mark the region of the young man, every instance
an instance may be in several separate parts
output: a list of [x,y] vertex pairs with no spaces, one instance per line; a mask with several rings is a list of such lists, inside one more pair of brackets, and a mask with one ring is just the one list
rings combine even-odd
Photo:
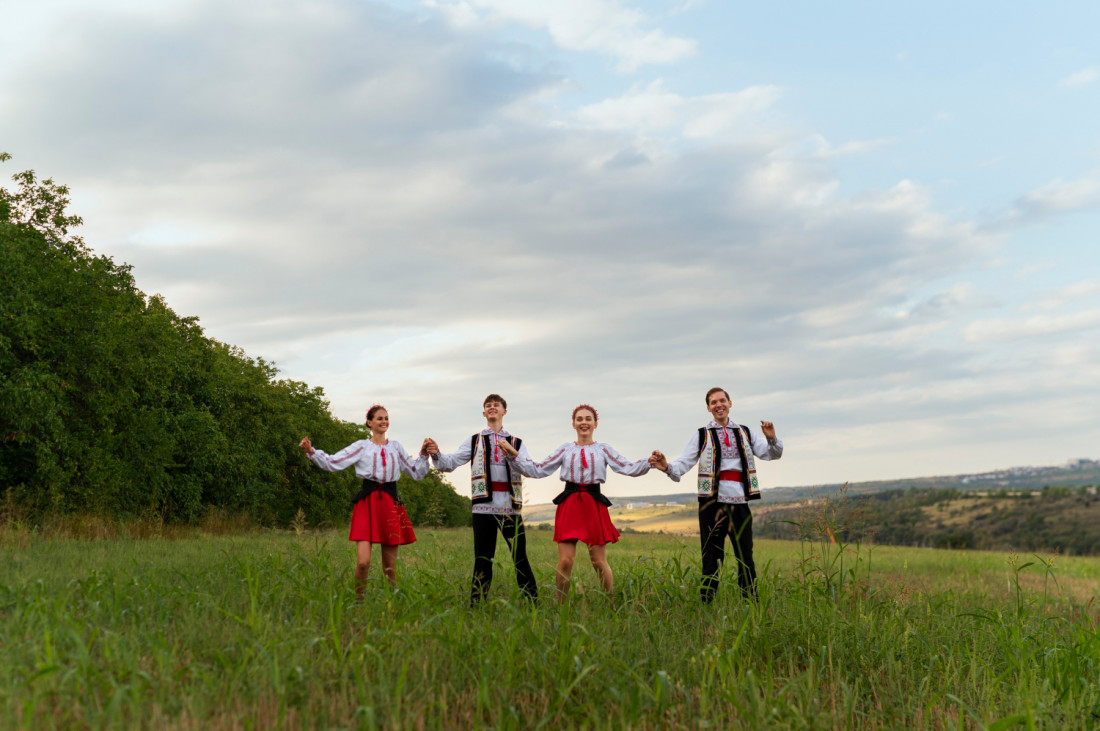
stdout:
[[752,518],[747,501],[760,498],[754,456],[766,460],[780,459],[784,448],[771,422],[761,421],[761,433],[754,433],[746,426],[729,421],[730,397],[724,389],[716,387],[706,393],[707,409],[714,418],[691,436],[681,456],[671,464],[659,450],[651,455],[650,462],[676,482],[699,461],[697,488],[703,576],[700,596],[705,604],[711,602],[718,588],[718,570],[724,558],[724,541],[728,533],[738,562],[738,583],[745,597],[756,598],[756,573],[752,552]]
[[487,422],[487,428],[465,440],[453,454],[441,454],[434,440],[426,440],[425,447],[439,472],[450,472],[469,461],[471,467],[472,520],[475,556],[470,603],[475,604],[486,596],[491,585],[498,530],[503,535],[512,553],[518,585],[529,599],[537,598],[537,585],[526,552],[526,542],[522,517],[522,476],[511,468],[498,444],[505,441],[519,451],[521,458],[530,459],[522,440],[507,433],[501,425],[508,406],[499,394],[490,394],[483,401],[483,415]]

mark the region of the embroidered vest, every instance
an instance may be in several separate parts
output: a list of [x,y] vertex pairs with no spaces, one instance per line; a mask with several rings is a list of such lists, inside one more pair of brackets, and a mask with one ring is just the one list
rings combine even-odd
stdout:
[[[473,503],[492,502],[492,493],[490,485],[490,472],[488,468],[489,461],[485,457],[492,451],[492,443],[489,434],[476,434],[471,437],[471,498]],[[522,485],[522,475],[517,471],[512,471],[506,461],[504,465],[510,486],[510,495],[514,509],[521,509],[523,504]],[[514,436],[507,436],[503,438],[516,449],[520,448],[523,440]]]
[[[700,501],[715,497],[718,492],[719,475],[721,463],[721,445],[717,428],[701,427],[699,432],[698,495]],[[746,500],[760,499],[759,485],[756,473],[754,457],[751,450],[751,432],[746,425],[739,425],[733,431],[740,457],[741,467],[741,481]]]

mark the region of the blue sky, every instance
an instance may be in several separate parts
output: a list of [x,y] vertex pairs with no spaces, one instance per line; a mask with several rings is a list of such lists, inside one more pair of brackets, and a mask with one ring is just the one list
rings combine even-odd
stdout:
[[[631,457],[678,450],[707,418],[702,395],[713,384],[729,389],[739,421],[773,420],[788,446],[785,458],[762,469],[765,487],[953,473],[1099,456],[1100,326],[1100,53],[1093,37],[1100,15],[1095,3],[757,3],[480,0],[260,2],[0,2],[0,148],[14,155],[7,174],[29,167],[70,185],[91,247],[131,265],[143,291],[162,293],[178,313],[198,316],[208,334],[277,363],[286,376],[324,387],[337,415],[356,420],[373,401],[388,404],[395,437],[411,447],[427,434],[452,447],[479,426],[480,398],[494,390],[510,399],[506,425],[525,437],[536,457],[572,437],[567,415],[582,400],[601,408],[600,437]],[[610,483],[610,494],[662,493],[675,487],[658,475]],[[554,479],[531,485],[536,502],[554,494]]]

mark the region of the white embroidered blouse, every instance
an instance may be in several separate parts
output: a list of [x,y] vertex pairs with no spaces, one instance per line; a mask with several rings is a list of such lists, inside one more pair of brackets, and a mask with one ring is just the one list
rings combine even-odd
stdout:
[[368,440],[359,440],[331,455],[317,448],[309,458],[312,462],[325,471],[334,472],[354,465],[356,476],[362,479],[369,479],[381,482],[396,482],[402,472],[417,480],[423,479],[427,474],[430,465],[427,456],[422,454],[413,462],[403,446],[395,440],[388,440],[386,444],[380,445]]
[[[725,426],[712,420],[704,428],[717,428],[721,449],[721,463],[719,470],[741,470],[740,454],[732,431],[739,426],[730,418]],[[692,435],[679,458],[669,463],[666,475],[676,482],[697,463],[700,456],[698,432]],[[763,460],[775,460],[781,458],[783,453],[783,441],[777,437],[773,440],[768,440],[759,429],[751,430],[752,439],[749,448],[756,457]],[[747,502],[742,484],[734,481],[719,480],[718,502],[736,504]]]
[[629,462],[610,445],[598,442],[582,446],[572,442],[561,445],[543,461],[535,462],[528,458],[518,457],[510,460],[513,466],[523,475],[533,478],[547,477],[560,467],[560,479],[564,482],[583,484],[602,483],[606,481],[607,468],[627,476],[641,476],[650,470],[648,459]]
[[[492,482],[508,482],[508,475],[505,465],[506,454],[497,447],[498,440],[512,435],[502,428],[499,432],[494,432],[489,427],[481,431],[478,436],[492,435],[491,443],[494,448],[485,458]],[[439,453],[431,456],[433,464],[441,472],[450,472],[469,462],[472,458],[471,441],[468,437],[461,443],[456,451],[450,454]],[[515,515],[519,513],[514,506],[509,492],[492,491],[490,502],[472,504],[472,514],[494,514]],[[522,459],[530,459],[525,443],[521,442],[518,455]]]

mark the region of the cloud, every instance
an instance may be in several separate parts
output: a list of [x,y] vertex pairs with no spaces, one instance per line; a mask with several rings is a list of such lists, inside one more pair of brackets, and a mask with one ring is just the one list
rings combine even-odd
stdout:
[[1057,309],[1080,300],[1090,298],[1100,293],[1100,281],[1094,280],[1085,280],[1065,286],[1058,290],[1047,293],[1045,298],[1034,305],[1035,309],[1048,310]]
[[1090,85],[1100,78],[1100,68],[1094,67],[1090,67],[1080,70],[1060,79],[1057,83],[1058,87],[1064,89],[1079,89]]
[[780,96],[779,88],[771,86],[756,86],[735,92],[686,97],[667,90],[659,79],[644,86],[635,86],[624,95],[584,106],[574,113],[579,124],[589,128],[622,131],[633,130],[642,135],[654,135],[664,133],[687,140],[728,139],[744,135],[744,129],[749,126],[756,127],[760,116],[771,108]]
[[1064,333],[1083,333],[1100,327],[1100,309],[1090,309],[1069,314],[1055,316],[1041,315],[1018,319],[994,319],[975,322],[963,328],[962,333],[967,342],[985,342],[1008,341],[1039,336],[1048,336]]
[[1029,192],[1015,200],[1008,210],[999,216],[987,227],[991,230],[1002,229],[1032,223],[1052,216],[1092,209],[1100,207],[1100,173],[1093,172],[1070,181],[1058,179]]
[[[23,164],[71,185],[90,245],[132,265],[141,289],[161,293],[180,314],[198,315],[210,335],[277,362],[287,376],[325,387],[338,415],[357,419],[370,401],[387,402],[399,437],[409,444],[428,434],[454,445],[479,426],[480,400],[489,391],[507,394],[513,427],[543,454],[568,437],[568,412],[579,401],[596,401],[603,415],[600,436],[634,459],[657,447],[675,451],[706,415],[700,395],[717,383],[729,388],[745,421],[773,418],[796,445],[835,428],[861,433],[911,418],[917,431],[937,422],[950,396],[979,411],[1005,399],[1011,375],[993,380],[1002,390],[975,389],[1001,366],[981,348],[959,348],[959,321],[984,305],[981,296],[943,281],[985,261],[1000,241],[996,234],[938,211],[930,190],[913,179],[845,195],[835,166],[842,155],[886,143],[878,140],[830,146],[822,135],[781,121],[781,90],[761,84],[691,96],[662,81],[639,84],[576,110],[560,111],[546,101],[570,81],[544,54],[491,29],[496,15],[566,23],[555,11],[471,2],[475,23],[462,29],[432,13],[406,13],[380,3],[323,0],[313,3],[192,3],[50,14],[49,33],[26,40],[16,65],[0,68],[0,96],[19,103],[0,107],[6,147]],[[594,3],[612,19],[607,31],[638,42],[630,58],[645,59],[647,18],[625,21],[619,5]],[[837,478],[794,456],[770,469],[794,482]],[[1010,327],[989,319],[964,333],[968,342],[1000,342]],[[1054,381],[1024,396],[1041,400]],[[620,480],[612,494],[641,489]],[[662,477],[651,483],[652,492],[670,491]],[[1072,363],[1081,353],[1066,350],[1059,363]]]
[[424,6],[442,11],[458,27],[469,27],[482,24],[516,23],[528,27],[544,29],[558,47],[571,51],[593,51],[617,57],[619,70],[632,71],[644,65],[676,63],[697,54],[697,45],[694,40],[666,35],[661,29],[652,27],[652,21],[642,12],[628,8],[614,0],[557,0],[550,2],[535,0],[427,0]]

